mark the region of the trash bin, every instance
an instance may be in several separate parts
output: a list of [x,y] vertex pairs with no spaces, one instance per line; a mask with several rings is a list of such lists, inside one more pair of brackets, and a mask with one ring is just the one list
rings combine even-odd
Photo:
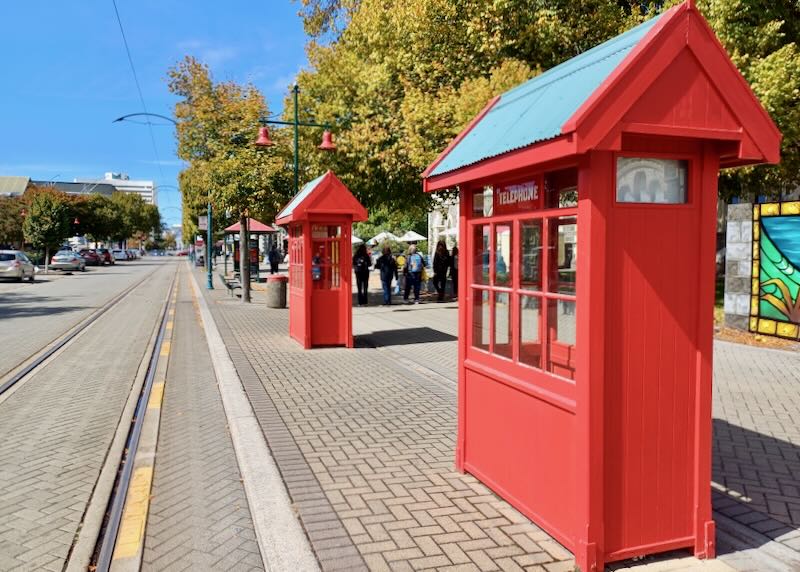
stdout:
[[284,275],[272,275],[267,279],[266,298],[266,305],[270,308],[286,308],[287,296],[287,289],[288,277]]

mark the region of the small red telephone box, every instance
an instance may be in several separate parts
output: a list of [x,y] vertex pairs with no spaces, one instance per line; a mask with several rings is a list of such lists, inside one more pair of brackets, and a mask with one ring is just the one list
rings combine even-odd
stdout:
[[711,399],[717,184],[719,168],[778,161],[781,135],[691,1],[687,2],[493,99],[423,174],[425,191],[459,187],[460,197],[459,371],[457,467],[476,476],[571,550],[581,571],[602,570],[605,562],[689,546],[699,558],[715,556],[715,537],[711,506]]
[[367,220],[367,211],[331,170],[306,185],[276,217],[276,224],[288,226],[289,244],[289,334],[307,349],[316,346],[353,346],[352,331],[352,281],[351,229],[353,222]]

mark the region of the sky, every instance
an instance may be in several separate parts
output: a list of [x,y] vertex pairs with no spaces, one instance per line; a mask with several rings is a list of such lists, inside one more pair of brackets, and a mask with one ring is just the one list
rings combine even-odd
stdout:
[[[119,116],[143,111],[111,0],[29,0],[25,2],[3,1],[0,13],[4,25],[0,43],[0,175],[26,176],[36,180],[102,179],[104,172],[124,172],[132,179],[154,180],[160,187],[158,202],[166,224],[180,223],[180,197],[175,187],[182,162],[177,158],[173,126],[165,123],[152,127],[155,149],[147,125],[126,122],[112,123]],[[116,0],[148,112],[171,116],[176,98],[167,92],[166,70],[189,54],[208,64],[215,79],[254,83],[267,98],[271,114],[281,111],[283,99],[297,72],[306,65],[305,39],[297,3],[290,0]]]

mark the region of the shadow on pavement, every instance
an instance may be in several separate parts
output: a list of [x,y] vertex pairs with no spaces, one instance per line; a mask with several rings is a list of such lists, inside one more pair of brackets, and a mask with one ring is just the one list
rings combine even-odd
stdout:
[[60,301],[61,298],[28,295],[24,293],[11,292],[9,293],[0,293],[0,319],[6,318],[23,317],[46,316],[63,314],[73,312],[78,312],[87,308],[79,305],[59,306],[44,305]]
[[366,346],[371,347],[382,347],[408,345],[437,342],[451,342],[456,340],[456,337],[438,330],[427,327],[418,327],[416,328],[409,328],[379,331],[361,335],[355,337],[355,343],[362,347]]
[[[760,433],[731,424],[724,420],[713,419],[712,479],[716,485],[712,495],[714,510],[772,539],[800,530],[800,446]],[[790,547],[796,550],[800,548],[800,542],[798,534],[793,541],[797,545]]]

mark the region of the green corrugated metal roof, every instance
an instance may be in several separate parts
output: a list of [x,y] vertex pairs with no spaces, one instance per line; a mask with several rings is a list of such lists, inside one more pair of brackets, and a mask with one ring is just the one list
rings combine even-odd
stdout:
[[326,175],[327,175],[327,171],[326,173],[307,183],[292,199],[276,217],[276,220],[291,215],[297,206],[312,193]]
[[657,16],[630,30],[561,64],[501,95],[500,99],[472,129],[443,159],[428,176],[435,176],[560,135],[562,126],[598,88],[642,39],[661,16]]

